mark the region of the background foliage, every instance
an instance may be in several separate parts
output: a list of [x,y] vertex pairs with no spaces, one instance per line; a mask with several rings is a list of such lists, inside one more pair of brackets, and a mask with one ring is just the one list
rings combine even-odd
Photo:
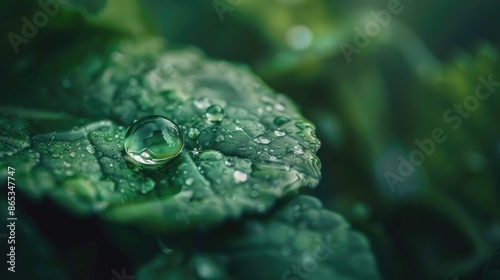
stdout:
[[[9,133],[16,131],[19,141],[69,125],[84,125],[96,115],[107,118],[117,103],[95,103],[83,108],[78,95],[52,90],[45,96],[40,88],[48,84],[63,90],[64,73],[93,77],[95,60],[110,66],[117,42],[125,38],[141,49],[129,54],[148,64],[156,60],[160,53],[197,47],[210,58],[245,64],[271,88],[290,97],[301,109],[303,115],[314,123],[322,145],[318,153],[322,166],[322,177],[316,189],[301,191],[320,199],[330,219],[309,213],[305,221],[321,224],[337,221],[330,229],[338,227],[346,248],[311,275],[312,279],[368,279],[355,273],[366,269],[382,279],[479,279],[493,279],[498,271],[498,257],[485,269],[500,244],[500,141],[497,125],[499,98],[496,90],[466,117],[455,112],[461,123],[448,121],[443,115],[475,93],[479,76],[500,81],[498,64],[499,5],[492,1],[400,1],[401,13],[392,14],[390,21],[362,47],[356,45],[357,28],[364,30],[367,23],[374,21],[373,11],[387,10],[389,1],[255,1],[149,0],[69,1],[16,53],[6,36],[11,32],[21,34],[23,16],[30,17],[41,9],[37,1],[0,1],[3,22],[0,49],[2,60],[0,90],[2,94],[2,169],[13,162],[5,158],[12,147]],[[277,279],[315,245],[309,241],[324,233],[309,225],[299,229],[306,237],[282,241],[278,240],[294,222],[285,218],[289,205],[311,204],[315,214],[322,207],[318,200],[305,196],[281,198],[266,214],[241,217],[213,228],[185,232],[181,235],[162,234],[139,227],[122,226],[97,217],[68,214],[57,195],[52,201],[32,194],[27,185],[24,191],[19,190],[19,215],[24,221],[18,238],[27,241],[19,249],[19,268],[43,259],[35,269],[23,271],[23,279],[109,279],[124,267],[139,279],[269,279]],[[396,173],[402,157],[407,159],[411,152],[420,149],[415,140],[431,139],[434,129],[444,130],[448,140],[435,144],[435,150],[401,182],[391,185],[384,176],[388,170]],[[27,130],[24,120],[16,121],[11,115],[20,115],[19,107],[34,111],[52,111],[51,117],[29,114],[36,124]],[[132,70],[117,63],[112,76],[118,80],[127,80]],[[287,258],[280,253],[280,243],[293,244],[298,243],[297,252]],[[92,91],[90,79],[82,82],[75,91],[84,94]],[[342,44],[356,46],[359,51],[346,57]],[[34,191],[51,184],[41,176]],[[147,43],[160,36],[167,43]],[[363,257],[349,259],[358,249]],[[67,117],[71,112],[78,117],[73,121]]]

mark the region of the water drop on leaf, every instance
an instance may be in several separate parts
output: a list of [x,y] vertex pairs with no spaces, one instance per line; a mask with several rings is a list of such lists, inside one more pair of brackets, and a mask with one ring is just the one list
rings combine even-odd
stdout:
[[303,147],[300,145],[298,144],[293,147],[293,151],[295,155],[303,155],[304,153]]
[[90,154],[94,154],[95,152],[94,146],[93,148],[91,145],[88,145],[86,148],[86,149]]
[[219,135],[215,138],[215,142],[220,143],[220,142],[224,142],[225,139],[223,135]]
[[275,119],[274,117],[273,123],[278,126],[281,126],[289,122],[290,120],[290,119],[283,117],[276,117]]
[[137,121],[128,129],[125,137],[124,146],[126,152],[136,163],[147,166],[159,166],[164,164],[177,156],[182,150],[184,143],[183,137],[179,127],[174,123],[166,118],[159,116],[147,116]]
[[185,180],[185,184],[188,186],[192,185],[192,184],[194,181],[194,179],[192,178],[188,178]]
[[200,132],[197,128],[190,128],[188,133],[188,137],[192,139],[196,139],[199,136]]
[[209,107],[208,107],[206,111],[205,115],[210,122],[221,122],[224,117],[224,110],[221,106],[217,105],[213,105]]
[[241,152],[246,152],[248,150],[247,147],[242,146],[238,148],[238,151]]
[[233,176],[236,182],[245,182],[247,179],[248,178],[246,173],[236,170],[233,174]]
[[261,134],[263,135],[260,135],[254,138],[253,141],[260,144],[264,144],[266,145],[270,143],[271,141],[271,140],[267,135]]
[[285,136],[287,134],[283,131],[279,130],[275,130],[274,133],[276,136],[281,137]]
[[155,183],[152,179],[148,178],[147,179],[141,186],[141,192],[144,194],[150,191],[155,187]]

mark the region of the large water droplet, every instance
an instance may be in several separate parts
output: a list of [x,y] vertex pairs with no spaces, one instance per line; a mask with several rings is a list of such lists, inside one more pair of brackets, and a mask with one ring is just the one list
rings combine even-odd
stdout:
[[124,147],[126,152],[136,163],[148,166],[158,166],[164,164],[178,155],[182,150],[184,143],[183,137],[179,127],[174,123],[166,118],[159,116],[148,116],[137,121],[129,127],[125,136]]
[[213,105],[209,107],[208,107],[206,111],[205,115],[210,122],[221,122],[224,117],[224,111],[222,107],[218,105]]

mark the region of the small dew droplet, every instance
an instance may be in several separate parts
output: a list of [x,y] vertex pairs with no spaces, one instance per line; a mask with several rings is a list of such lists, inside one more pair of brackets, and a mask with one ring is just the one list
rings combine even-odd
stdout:
[[283,111],[285,110],[285,106],[284,105],[280,103],[276,103],[275,105],[274,103],[274,108],[279,111]]
[[208,107],[205,114],[206,118],[211,122],[221,122],[224,117],[224,110],[221,106],[217,105],[213,105],[209,107]]
[[148,178],[147,179],[143,184],[141,184],[140,190],[144,195],[153,189],[154,189],[155,185],[154,181],[152,179]]
[[215,142],[220,143],[220,142],[224,142],[225,139],[223,135],[219,135],[215,138]]
[[236,182],[245,182],[247,179],[248,178],[246,173],[242,172],[238,170],[236,170],[233,174],[233,176]]
[[200,132],[197,128],[190,128],[188,133],[188,137],[192,139],[196,139],[199,136]]
[[290,120],[290,119],[283,117],[276,117],[275,119],[274,117],[273,123],[277,126],[281,126],[289,122]]
[[274,133],[277,137],[282,137],[286,135],[287,134],[283,131],[279,130],[275,130]]
[[295,155],[303,155],[304,153],[303,147],[300,145],[296,145],[293,147],[293,151]]
[[263,135],[260,135],[254,138],[253,141],[260,144],[264,144],[266,145],[270,143],[271,141],[271,140],[267,135],[261,134]]
[[95,152],[95,150],[93,146],[89,145],[87,145],[86,149],[90,154],[94,154]]

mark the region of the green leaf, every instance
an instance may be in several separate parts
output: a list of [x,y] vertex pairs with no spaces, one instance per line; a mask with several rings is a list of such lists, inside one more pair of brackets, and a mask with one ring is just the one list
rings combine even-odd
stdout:
[[[268,218],[264,220],[254,218],[245,220],[240,229],[222,230],[201,241],[197,252],[186,262],[179,264],[172,255],[160,255],[138,270],[138,279],[294,279],[326,280],[331,279],[381,279],[374,258],[370,252],[368,240],[361,234],[353,230],[341,216],[323,208],[320,201],[310,196],[298,196],[284,205]],[[228,231],[234,233],[229,238]]]
[[[22,110],[10,107],[4,108],[3,125],[1,135],[10,149],[0,159],[17,168],[20,188],[34,196],[47,195],[78,214],[98,213],[107,219],[120,223],[138,225],[161,231],[173,231],[195,226],[213,224],[248,213],[264,212],[279,198],[296,192],[300,187],[315,187],[320,177],[320,162],[315,154],[320,144],[314,133],[315,127],[300,114],[295,105],[284,95],[275,93],[246,68],[221,61],[209,60],[197,51],[188,49],[166,51],[159,40],[139,42],[121,41],[104,49],[96,48],[81,59],[70,51],[40,71],[39,79],[28,83],[29,87],[17,95],[17,105],[46,111]],[[178,124],[185,138],[184,152],[157,171],[147,171],[127,161],[122,149],[126,128],[138,119],[149,115],[161,115]],[[211,121],[206,112],[210,105],[220,105],[225,111],[222,121]],[[53,130],[40,132],[40,128],[48,126]],[[63,109],[66,113],[46,113]]]

